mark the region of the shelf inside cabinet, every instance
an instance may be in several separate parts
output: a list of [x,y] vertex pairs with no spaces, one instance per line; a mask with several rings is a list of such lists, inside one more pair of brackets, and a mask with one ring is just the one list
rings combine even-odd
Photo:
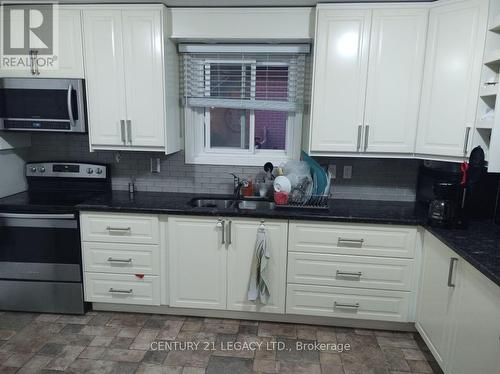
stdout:
[[493,32],[500,33],[500,15],[498,15],[494,17],[491,23],[489,30]]
[[488,85],[483,85],[480,90],[480,95],[481,97],[485,97],[496,96],[498,93],[498,84],[490,84]]
[[484,119],[477,120],[479,121],[476,124],[476,129],[490,130],[493,128],[494,122],[494,118],[492,117]]
[[500,63],[500,50],[493,50],[486,54],[485,57],[484,64],[489,65],[499,65]]

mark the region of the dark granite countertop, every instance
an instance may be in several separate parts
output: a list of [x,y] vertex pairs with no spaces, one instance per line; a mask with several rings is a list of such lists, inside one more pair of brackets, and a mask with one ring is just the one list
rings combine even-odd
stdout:
[[302,219],[365,223],[375,223],[409,225],[417,225],[419,221],[414,202],[398,202],[355,200],[331,200],[329,210],[274,209],[240,210],[235,208],[221,209],[197,208],[190,205],[191,199],[196,198],[226,197],[230,200],[231,196],[217,195],[208,195],[177,193],[136,192],[131,200],[129,193],[125,191],[113,191],[112,193],[92,198],[77,206],[80,210],[128,212],[141,212],[167,214],[230,216],[285,219]]
[[[424,206],[411,202],[356,200],[330,200],[329,210],[302,210],[298,209],[288,210],[283,209],[239,210],[234,208],[220,209],[195,208],[188,203],[194,198],[231,197],[220,195],[205,195],[184,193],[138,192],[131,199],[128,191],[113,191],[108,194],[99,195],[89,199],[75,207],[81,211],[99,211],[209,216],[271,218],[280,219],[382,224],[409,225],[421,225],[437,237],[491,280],[500,286],[500,226],[490,221],[478,222],[470,222],[467,229],[450,229],[430,227],[426,223],[426,210]],[[39,207],[27,206],[26,194],[21,193],[0,199],[0,211],[12,210],[23,211],[30,209],[45,209],[49,207]]]
[[451,229],[431,227],[424,224],[425,228],[472,265],[491,280],[500,286],[500,225],[497,225],[491,221],[474,221],[476,222],[469,222],[467,229]]

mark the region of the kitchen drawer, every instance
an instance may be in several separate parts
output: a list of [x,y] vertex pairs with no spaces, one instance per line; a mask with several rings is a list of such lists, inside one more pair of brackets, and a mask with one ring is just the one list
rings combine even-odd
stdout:
[[341,224],[333,224],[321,222],[311,223],[291,222],[289,226],[289,251],[300,252],[335,253],[339,254],[410,258],[414,258],[416,243],[416,228],[387,225]]
[[160,280],[158,276],[150,276],[146,275],[141,278],[135,275],[117,274],[91,273],[85,273],[84,287],[85,301],[92,302],[103,302],[123,304],[152,305],[160,305]]
[[82,241],[89,241],[123,243],[152,244],[159,244],[159,224],[157,215],[129,214],[91,213],[83,213],[81,216],[81,223]]
[[353,256],[332,254],[312,253],[290,252],[288,258],[288,282],[293,283],[317,285],[339,286],[406,291],[410,291],[412,287],[412,280],[414,276],[414,260],[410,259],[361,256]]
[[159,245],[148,245],[136,244],[114,243],[88,242],[82,242],[83,254],[83,264],[85,272],[117,273],[128,274],[138,274],[159,275],[160,261]]
[[401,322],[408,322],[409,308],[411,292],[351,288],[345,287],[335,287],[306,285],[288,284],[287,291],[287,305],[286,310],[287,314],[293,314],[360,319]]

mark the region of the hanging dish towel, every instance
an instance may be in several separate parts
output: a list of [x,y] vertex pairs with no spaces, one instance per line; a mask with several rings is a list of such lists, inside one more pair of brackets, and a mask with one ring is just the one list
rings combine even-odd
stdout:
[[249,286],[247,297],[249,301],[255,301],[259,300],[263,304],[267,304],[270,296],[268,276],[268,262],[270,258],[270,254],[267,247],[266,232],[264,226],[262,226],[258,229],[254,255],[253,258]]

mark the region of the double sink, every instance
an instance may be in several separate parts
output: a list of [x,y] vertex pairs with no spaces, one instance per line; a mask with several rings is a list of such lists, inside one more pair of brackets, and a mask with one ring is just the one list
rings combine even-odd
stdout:
[[270,201],[264,200],[245,199],[241,200],[236,199],[226,199],[208,198],[210,199],[202,198],[195,198],[190,201],[190,205],[195,208],[216,209],[224,210],[231,209],[235,208],[239,210],[273,210],[275,207],[275,203]]

